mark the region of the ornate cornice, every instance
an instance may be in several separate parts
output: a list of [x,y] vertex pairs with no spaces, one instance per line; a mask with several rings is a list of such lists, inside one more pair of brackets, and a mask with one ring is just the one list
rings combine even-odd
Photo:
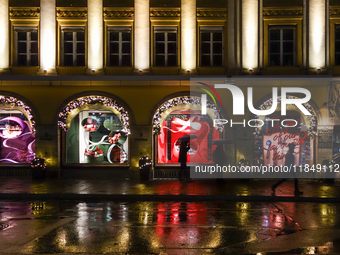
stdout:
[[134,15],[134,11],[132,10],[104,10],[104,17],[111,18],[126,18],[133,17]]
[[150,17],[180,17],[180,8],[151,8],[150,11]]
[[13,18],[21,18],[19,17],[26,18],[32,17],[36,18],[40,16],[40,8],[11,8],[9,12],[10,17]]
[[199,9],[198,7],[197,12],[197,17],[212,18],[226,18],[227,16],[227,10],[226,8],[220,9],[215,9],[205,8]]
[[329,8],[329,12],[330,16],[333,16],[340,15],[340,6],[332,6]]
[[56,14],[57,17],[60,18],[86,18],[87,16],[87,10],[81,9],[57,9]]
[[264,8],[263,9],[263,16],[303,16],[303,7],[298,7],[280,8],[266,7]]

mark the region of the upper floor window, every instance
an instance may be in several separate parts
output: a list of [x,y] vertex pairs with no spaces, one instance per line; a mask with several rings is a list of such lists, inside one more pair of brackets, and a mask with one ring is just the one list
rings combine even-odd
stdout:
[[223,66],[224,59],[223,58],[223,50],[224,52],[223,43],[223,27],[201,27],[200,30],[200,45],[199,49],[200,55],[200,66]]
[[61,57],[61,65],[64,66],[85,66],[85,31],[83,27],[70,27],[66,28],[62,28],[61,33],[62,52]]
[[336,25],[335,28],[335,65],[340,65],[340,25]]
[[132,56],[131,51],[132,53],[131,32],[131,27],[108,27],[108,53],[107,66],[132,66]]
[[295,26],[269,26],[269,64],[271,66],[290,66],[295,65]]
[[37,27],[14,27],[14,38],[15,48],[14,61],[14,65],[19,66],[39,66],[38,59],[38,31]]
[[154,66],[178,66],[178,43],[177,27],[154,27]]

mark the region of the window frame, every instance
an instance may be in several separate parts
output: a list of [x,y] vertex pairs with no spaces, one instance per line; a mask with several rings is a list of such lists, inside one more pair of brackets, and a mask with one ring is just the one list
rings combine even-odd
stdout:
[[[60,59],[60,66],[67,67],[86,67],[86,54],[87,50],[86,43],[86,34],[85,27],[81,27],[79,26],[75,27],[71,27],[67,26],[66,27],[62,26],[60,32],[60,52],[61,50]],[[64,42],[65,42],[64,35],[65,32],[72,32],[73,34],[73,40],[71,41],[73,44],[73,48],[72,53],[65,53]],[[68,55],[72,55],[73,57],[73,65],[65,65],[65,60],[64,58],[66,54]],[[84,53],[78,53],[77,50],[77,43],[79,42],[84,42]],[[77,57],[80,55],[84,55],[84,65],[76,65]],[[84,34],[84,41],[78,41],[76,38],[77,34],[76,33],[78,32],[83,32]]]
[[[24,26],[14,26],[13,28],[14,54],[13,65],[20,67],[28,67],[35,66],[33,67],[39,66],[39,32],[38,27]],[[26,37],[26,53],[20,53],[18,52],[19,44],[18,33],[21,32],[25,32],[26,36],[31,35],[32,31],[37,33],[37,39],[35,40],[28,39],[28,37]],[[26,61],[26,65],[19,65],[18,61],[19,55],[25,55],[27,56]],[[31,48],[32,42],[36,42],[37,44],[37,53],[31,53]],[[31,65],[31,56],[36,54],[37,58],[37,65]]]
[[33,17],[35,18],[24,18],[26,19],[20,18],[16,18],[10,17],[10,41],[11,39],[10,46],[10,65],[16,69],[20,69],[25,68],[26,70],[30,68],[34,68],[34,70],[37,66],[20,66],[16,65],[16,58],[15,53],[16,55],[15,42],[15,32],[14,28],[17,27],[24,28],[22,29],[27,29],[36,28],[38,32],[38,67],[40,66],[40,22],[39,18]]
[[[179,45],[178,40],[179,42],[178,31],[178,27],[176,26],[168,26],[164,27],[160,26],[153,26],[153,38],[152,43],[153,47],[153,59],[152,66],[157,67],[178,67],[179,65],[179,58],[178,60],[179,52]],[[159,33],[164,33],[164,41],[160,41],[158,42],[163,42],[165,46],[164,49],[164,54],[157,54],[156,51],[156,42],[157,44],[156,38],[157,34],[161,34]],[[176,53],[169,53],[168,51],[168,47],[169,43],[174,42],[168,40],[168,34],[170,33],[176,33]],[[164,59],[165,65],[156,65],[156,57],[160,55],[164,55],[165,59],[165,61]],[[176,64],[174,65],[169,65],[168,57],[172,55],[176,55]]]
[[[274,68],[303,67],[303,54],[302,47],[303,43],[302,36],[302,23],[303,19],[302,17],[290,18],[289,17],[283,18],[271,18],[269,17],[264,19],[264,34],[263,39],[264,50],[263,52],[264,68]],[[295,58],[295,62],[293,66],[273,66],[269,65],[269,30],[270,26],[292,27],[295,26],[295,53],[296,51]]]
[[[269,26],[268,29],[268,66],[281,66],[279,67],[288,66],[295,66],[296,64],[296,36],[296,26],[279,26],[273,25],[275,26]],[[283,58],[285,54],[283,44],[286,40],[283,39],[283,31],[284,29],[288,29],[293,30],[293,39],[287,41],[293,41],[293,64],[291,65],[284,65],[283,62]],[[280,32],[280,40],[279,38],[280,46],[279,52],[280,58],[280,64],[278,65],[271,65],[270,62],[271,48],[270,43],[272,42],[270,39],[270,31],[273,30],[279,30]]]
[[62,65],[62,60],[61,62],[63,50],[62,52],[63,42],[61,36],[62,36],[61,32],[63,28],[69,28],[84,29],[85,35],[84,33],[85,39],[85,68],[87,68],[87,64],[88,56],[87,51],[88,53],[88,49],[87,44],[88,46],[87,37],[87,19],[85,18],[80,18],[76,20],[72,20],[61,17],[57,17],[57,27],[58,25],[57,34],[57,40],[58,38],[57,47],[57,57],[58,69],[66,69],[68,70],[73,69],[71,70],[79,69],[83,70],[84,66],[66,66]]
[[336,73],[339,73],[340,64],[338,65],[335,64],[335,31],[337,26],[340,26],[340,18],[338,17],[331,17],[330,20],[330,42],[329,40],[330,48],[330,66],[333,67],[337,67]]
[[[225,65],[225,34],[224,30],[225,30],[224,26],[200,26],[198,32],[198,38],[199,36],[198,45],[199,45],[198,50],[198,65],[200,68],[213,67],[224,67]],[[222,41],[216,41],[221,43],[222,49],[222,53],[218,53],[218,54],[214,53],[213,50],[214,41],[212,37],[212,33],[214,33],[214,31],[220,31],[222,35]],[[202,53],[201,50],[203,41],[201,37],[201,35],[203,31],[207,33],[210,33],[210,38],[209,42],[210,44],[210,53]],[[202,62],[202,56],[204,55],[210,55],[210,64],[209,66],[205,65],[203,67]],[[214,65],[214,63],[213,59],[214,55],[221,55],[222,59],[222,64],[220,65]]]
[[[132,67],[133,61],[133,54],[132,56],[133,47],[132,42],[133,44],[133,38],[132,27],[128,26],[107,26],[106,29],[106,62],[105,62],[107,67]],[[110,58],[111,54],[110,49],[111,40],[110,39],[110,33],[112,32],[118,32],[119,34],[119,41],[118,39],[119,47],[118,53],[119,59],[119,65],[110,65]],[[122,50],[122,43],[128,41],[123,41],[122,38],[122,33],[125,32],[129,32],[130,34],[130,53],[123,53]],[[130,56],[130,65],[128,66],[122,65],[122,57],[128,55]],[[112,53],[112,55],[118,55],[113,53]]]
[[[180,17],[150,17],[151,26],[150,27],[150,65],[153,71],[158,74],[162,74],[170,72],[170,73],[177,74],[179,70],[181,63],[181,36],[180,21]],[[172,29],[177,28],[177,66],[155,66],[155,49],[154,47],[155,43],[155,28]],[[178,10],[181,8],[166,8],[168,7],[160,8],[156,8],[154,7],[149,10],[155,11]]]

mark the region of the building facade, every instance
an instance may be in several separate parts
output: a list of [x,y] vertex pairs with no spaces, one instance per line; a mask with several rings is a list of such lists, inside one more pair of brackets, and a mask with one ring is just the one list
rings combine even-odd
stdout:
[[[274,143],[266,143],[279,131],[274,128],[271,133],[249,126],[235,130],[226,125],[220,130],[212,126],[217,111],[221,119],[230,119],[232,115],[235,122],[257,118],[247,110],[244,116],[233,116],[233,103],[229,93],[222,93],[223,97],[230,99],[222,106],[218,105],[207,118],[202,118],[199,92],[193,93],[191,85],[197,79],[213,85],[216,79],[223,82],[231,81],[246,93],[248,87],[254,87],[253,106],[265,109],[272,100],[272,87],[300,87],[309,90],[312,96],[307,106],[313,117],[307,118],[295,107],[288,109],[287,118],[298,119],[299,129],[288,131],[296,136],[288,138],[301,140],[299,164],[316,164],[328,159],[337,159],[340,152],[340,111],[339,107],[340,81],[340,0],[289,0],[285,1],[263,0],[229,0],[219,1],[193,0],[172,1],[138,0],[121,2],[105,0],[42,0],[38,1],[0,0],[0,137],[1,141],[0,176],[23,175],[33,157],[46,157],[49,176],[120,177],[138,173],[139,158],[145,155],[152,158],[156,177],[174,177],[173,172],[164,170],[179,167],[177,140],[191,123],[199,119],[203,125],[198,134],[205,138],[201,144],[193,144],[193,149],[204,148],[203,153],[191,152],[190,162],[212,162],[213,141],[220,139],[230,140],[225,149],[227,163],[237,165],[243,158],[251,164],[281,164],[282,154]],[[289,96],[299,98],[298,94],[292,92]]]

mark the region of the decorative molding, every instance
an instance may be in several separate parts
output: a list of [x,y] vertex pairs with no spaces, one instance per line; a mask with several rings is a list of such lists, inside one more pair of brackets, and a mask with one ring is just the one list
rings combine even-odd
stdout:
[[60,18],[86,18],[87,16],[87,10],[81,10],[77,9],[73,10],[67,9],[57,9],[56,14],[57,17]]
[[134,10],[120,10],[114,9],[116,10],[104,10],[104,17],[109,18],[127,18],[134,17]]
[[303,7],[297,7],[283,8],[279,8],[281,9],[270,7],[265,7],[267,8],[263,8],[263,16],[303,16]]
[[150,11],[150,17],[180,17],[180,8],[151,8]]
[[9,14],[11,18],[21,18],[19,17],[26,18],[33,17],[35,18],[40,17],[40,8],[33,8],[35,9],[29,8],[10,8]]
[[330,16],[335,16],[340,15],[340,6],[330,6],[329,8],[329,12]]
[[205,8],[199,9],[198,7],[197,12],[197,17],[212,18],[226,18],[227,16],[227,9],[225,8],[215,9]]
[[333,127],[320,127],[319,125],[318,130],[318,147],[321,148],[332,148],[333,146],[333,142],[332,144],[333,138]]

